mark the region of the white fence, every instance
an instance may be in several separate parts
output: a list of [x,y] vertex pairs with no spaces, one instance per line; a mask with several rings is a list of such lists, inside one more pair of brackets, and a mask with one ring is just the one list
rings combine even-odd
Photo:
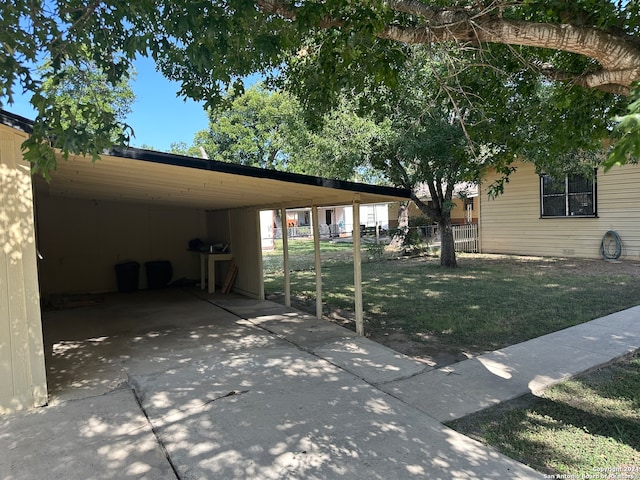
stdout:
[[453,233],[455,250],[459,252],[477,253],[479,251],[478,230],[478,224],[467,224],[465,225],[457,225],[453,226]]

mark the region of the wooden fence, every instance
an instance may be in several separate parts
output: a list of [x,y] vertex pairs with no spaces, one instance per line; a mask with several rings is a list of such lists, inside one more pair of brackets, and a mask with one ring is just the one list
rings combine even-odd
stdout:
[[457,225],[453,226],[453,233],[455,249],[458,252],[463,252],[476,253],[479,251],[478,230],[478,224],[467,224],[465,225]]

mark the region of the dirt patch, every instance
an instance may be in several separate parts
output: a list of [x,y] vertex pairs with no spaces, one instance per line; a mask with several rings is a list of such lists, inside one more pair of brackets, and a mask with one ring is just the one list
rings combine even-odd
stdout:
[[[468,359],[485,352],[468,352],[443,344],[436,337],[415,340],[401,330],[377,330],[365,317],[365,336],[370,339],[389,348],[435,368],[439,368]],[[355,332],[355,317],[354,312],[338,308],[332,308],[324,304],[323,309],[323,317],[327,320],[349,329]],[[315,300],[292,295],[291,300],[291,306],[296,309],[314,315],[316,311]],[[284,296],[281,292],[267,295],[266,299],[277,303],[284,303]]]

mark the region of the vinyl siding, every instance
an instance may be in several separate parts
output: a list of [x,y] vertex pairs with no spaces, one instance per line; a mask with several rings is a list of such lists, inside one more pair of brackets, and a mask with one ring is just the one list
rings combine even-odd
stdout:
[[539,178],[532,164],[520,164],[506,185],[504,194],[495,199],[489,199],[486,192],[488,187],[496,178],[492,175],[487,175],[481,184],[480,199],[480,229],[481,248],[483,252],[562,257],[598,258],[603,235],[610,230],[616,231],[621,237],[623,244],[622,258],[638,258],[640,254],[640,206],[637,201],[640,182],[640,165],[629,165],[615,168],[605,174],[599,170],[597,180],[597,218],[540,218],[540,205]]
[[253,298],[264,299],[264,288],[262,266],[262,256],[260,236],[260,228],[259,211],[252,208],[230,210],[230,228],[232,247],[238,270],[238,275],[234,287],[234,291]]
[[[207,212],[207,222],[209,237],[213,243],[228,243],[236,265],[238,269],[238,274],[232,291],[254,298],[263,299],[264,295],[262,267],[262,259],[259,211],[253,208],[235,209],[211,211]],[[220,268],[216,267],[217,284],[223,284],[229,267],[228,262],[220,262]]]
[[0,342],[0,414],[46,404],[47,393],[38,286],[30,166],[23,161],[20,146],[27,136],[0,124],[0,243]]

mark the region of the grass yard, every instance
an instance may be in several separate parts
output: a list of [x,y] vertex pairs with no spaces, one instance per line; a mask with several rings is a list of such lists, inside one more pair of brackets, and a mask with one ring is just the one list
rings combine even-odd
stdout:
[[[599,260],[552,259],[461,254],[459,258],[459,269],[450,270],[441,268],[437,257],[399,258],[363,263],[363,299],[365,311],[365,332],[377,341],[415,356],[433,356],[434,351],[472,355],[500,348],[593,319],[640,303],[640,266],[629,264],[612,264]],[[323,292],[326,313],[346,320],[347,326],[353,327],[349,320],[353,305],[353,267],[351,261],[352,244],[333,244],[324,241],[321,245]],[[315,273],[313,269],[313,244],[308,241],[295,241],[290,243],[292,295],[298,300],[297,306],[315,312]],[[277,249],[274,255],[265,255],[265,265],[271,265],[265,276],[265,289],[269,298],[277,298],[283,287],[281,251]]]
[[495,447],[505,454],[555,478],[587,478],[640,479],[640,356],[636,355],[609,366],[556,385],[545,392],[541,399],[530,395],[514,400],[450,423],[451,427],[470,437]]

